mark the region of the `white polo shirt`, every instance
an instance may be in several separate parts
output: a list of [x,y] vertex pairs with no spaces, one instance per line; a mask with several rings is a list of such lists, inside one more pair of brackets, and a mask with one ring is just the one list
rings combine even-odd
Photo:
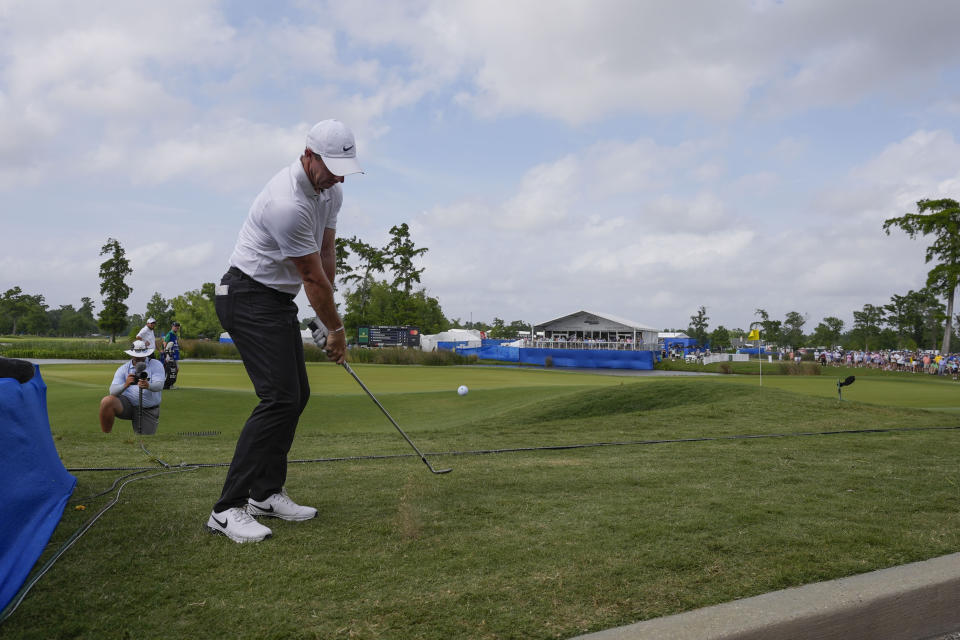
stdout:
[[239,269],[260,283],[292,295],[298,294],[302,285],[299,273],[290,258],[304,256],[320,250],[325,228],[335,229],[339,210],[342,204],[342,192],[340,183],[317,193],[310,182],[299,159],[275,175],[266,185],[252,204],[230,259],[230,265]]
[[146,324],[138,333],[136,337],[145,342],[146,346],[151,352],[155,350],[156,346],[156,337],[154,331]]

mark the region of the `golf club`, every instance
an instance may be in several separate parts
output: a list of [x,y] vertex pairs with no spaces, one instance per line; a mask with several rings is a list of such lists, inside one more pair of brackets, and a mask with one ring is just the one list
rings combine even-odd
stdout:
[[[425,456],[407,435],[373,394],[360,379],[355,373],[347,362],[343,362],[343,368],[350,374],[390,421],[397,430],[420,457],[432,473],[437,474],[445,474],[451,472],[453,468],[441,469],[435,469],[430,463]],[[312,320],[307,326],[314,332],[319,326]]]
[[348,363],[344,362],[343,366],[346,370],[357,382],[364,390],[390,421],[393,425],[416,452],[433,474],[445,474],[451,472],[453,468],[441,469],[435,469],[430,463],[424,455],[401,428],[398,424],[354,372]]

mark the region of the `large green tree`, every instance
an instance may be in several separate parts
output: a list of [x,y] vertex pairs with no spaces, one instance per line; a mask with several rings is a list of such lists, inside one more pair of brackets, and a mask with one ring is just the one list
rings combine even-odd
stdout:
[[708,335],[707,331],[709,318],[706,314],[706,307],[700,305],[696,314],[690,317],[690,323],[688,331],[691,338],[695,338],[699,346],[704,347],[707,345]]
[[730,331],[720,324],[710,335],[710,339],[711,349],[715,351],[720,351],[731,346]]
[[358,290],[348,291],[345,295],[346,312],[342,318],[350,336],[356,335],[357,327],[376,325],[410,325],[418,327],[422,333],[429,334],[441,332],[449,328],[450,324],[444,317],[438,300],[429,296],[422,289],[409,295],[385,280],[371,282],[366,292],[366,299],[361,301],[362,293]]
[[23,298],[26,310],[21,322],[22,332],[35,335],[42,335],[48,333],[51,327],[50,319],[47,312],[48,305],[45,302],[44,295],[25,295]]
[[758,326],[762,332],[762,340],[767,344],[778,345],[782,343],[782,322],[778,320],[771,320],[769,314],[762,308],[755,309],[755,315],[760,316],[760,321],[752,322],[750,326],[752,330]]
[[924,199],[917,202],[918,213],[909,213],[902,216],[884,220],[883,229],[889,235],[891,227],[898,227],[904,231],[913,239],[919,236],[933,236],[933,243],[926,248],[925,263],[938,262],[928,273],[927,286],[947,298],[946,322],[941,349],[941,353],[949,353],[952,331],[952,321],[955,294],[960,274],[960,206],[956,200],[946,198],[937,200]]
[[147,304],[145,316],[148,318],[153,317],[157,322],[156,330],[161,336],[169,329],[171,324],[174,319],[174,312],[169,301],[163,298],[159,292],[155,292]]
[[217,339],[223,330],[215,309],[215,284],[205,282],[199,290],[192,290],[174,298],[170,302],[176,318],[181,324],[181,336],[185,338],[202,338]]
[[119,241],[109,237],[100,252],[100,256],[107,255],[108,259],[100,265],[100,277],[101,281],[100,292],[103,297],[103,307],[98,322],[101,329],[110,335],[111,342],[116,342],[116,336],[126,328],[128,308],[125,302],[132,291],[131,287],[127,285],[125,280],[132,272],[124,250]]
[[805,346],[803,327],[806,322],[806,318],[800,313],[796,311],[791,311],[786,314],[783,326],[783,337],[784,345],[788,345],[794,348],[797,348]]
[[[337,273],[340,273],[340,281],[346,286],[354,283],[353,298],[361,316],[366,316],[366,307],[369,302],[375,273],[383,273],[387,265],[386,257],[383,251],[376,247],[366,243],[355,236],[344,241],[342,250],[338,242],[338,263],[342,260],[344,264],[339,267]],[[357,267],[351,267],[347,262],[347,256],[350,251],[356,257],[358,262]]]
[[828,348],[832,348],[839,345],[844,328],[844,321],[836,317],[830,316],[824,318],[815,328],[810,341],[816,346],[823,346]]
[[402,287],[403,291],[409,295],[415,283],[420,283],[420,275],[425,269],[415,269],[414,260],[427,252],[428,248],[416,248],[411,238],[407,222],[402,224],[393,226],[390,230],[391,239],[384,249],[386,259],[394,276],[393,285]]
[[[881,332],[881,327],[884,322],[885,316],[883,307],[870,304],[865,304],[861,310],[853,312],[854,321],[853,328],[853,337],[861,343],[864,350],[870,350],[871,340],[879,336]],[[878,345],[874,344],[875,349]]]
[[944,306],[933,289],[926,287],[918,291],[911,290],[903,296],[895,294],[891,297],[891,302],[884,306],[886,324],[894,331],[897,337],[897,346],[904,348],[928,348],[935,349],[938,341],[942,337],[941,329],[945,314]]
[[491,327],[485,332],[489,338],[506,339],[515,339],[519,337],[520,333],[529,331],[531,325],[521,320],[516,320],[512,321],[508,324],[502,319],[495,317]]
[[2,331],[14,334],[18,334],[18,323],[29,313],[30,298],[18,285],[6,290],[0,300],[0,320],[2,320]]

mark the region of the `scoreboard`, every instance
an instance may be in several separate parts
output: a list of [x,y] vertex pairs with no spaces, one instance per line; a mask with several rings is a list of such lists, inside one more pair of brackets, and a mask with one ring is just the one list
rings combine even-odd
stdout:
[[358,344],[363,346],[376,347],[391,347],[395,346],[408,347],[420,347],[420,341],[419,328],[411,326],[365,326],[358,329]]

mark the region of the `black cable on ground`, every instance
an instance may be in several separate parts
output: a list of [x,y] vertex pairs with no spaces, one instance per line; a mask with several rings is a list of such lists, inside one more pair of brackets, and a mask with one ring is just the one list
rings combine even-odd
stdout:
[[122,484],[113,500],[100,509],[93,517],[78,528],[57,550],[44,564],[41,568],[29,581],[24,584],[7,605],[0,613],[0,625],[18,608],[32,587],[51,569],[53,565],[81,536],[85,534],[100,517],[117,503],[122,492],[126,485],[134,481],[147,479],[169,474],[195,470],[195,468],[186,467],[165,471],[149,475],[129,474],[123,477],[138,475],[140,476],[131,478]]
[[[450,456],[481,455],[522,452],[567,450],[616,446],[631,446],[736,440],[862,434],[948,430],[960,430],[959,426],[919,427],[899,427],[872,429],[861,429],[759,434],[748,434],[668,439],[621,441],[600,442],[560,445],[554,445],[424,453],[425,456]],[[418,457],[416,453],[404,453],[289,460],[290,464],[394,459]],[[94,471],[135,471],[156,469],[153,467],[121,467],[95,468],[67,468],[71,472]],[[226,461],[216,463],[184,463],[166,466],[173,469],[184,467],[206,468],[230,466]]]
[[[599,442],[563,445],[553,445],[428,453],[423,455],[440,456],[482,455],[519,452],[567,450],[614,446],[628,446],[774,438],[867,434],[945,430],[960,430],[960,426],[940,427],[899,427],[876,429],[862,429],[760,434],[748,434],[669,439]],[[27,593],[53,565],[105,512],[117,503],[124,487],[131,482],[173,473],[196,470],[202,468],[229,466],[229,463],[183,463],[173,466],[159,459],[146,449],[141,440],[139,446],[156,462],[164,466],[167,470],[144,476],[140,474],[157,468],[150,467],[68,468],[69,472],[94,471],[135,471],[117,479],[109,489],[90,497],[94,498],[109,492],[123,478],[141,475],[123,483],[112,501],[99,510],[96,515],[79,528],[54,554],[28,583],[24,584],[0,615],[0,624],[10,616],[24,599]],[[417,457],[416,454],[408,453],[291,460],[288,463],[309,463],[391,459]]]

